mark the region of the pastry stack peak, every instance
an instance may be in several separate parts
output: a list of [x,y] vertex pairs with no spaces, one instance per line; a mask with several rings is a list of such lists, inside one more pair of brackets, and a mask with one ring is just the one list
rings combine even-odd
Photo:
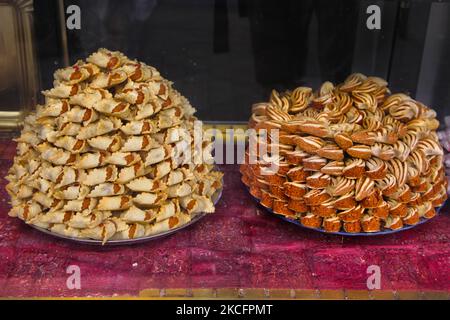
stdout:
[[[416,225],[421,218],[432,218],[435,214],[435,208],[443,204],[447,198],[447,181],[443,164],[443,151],[438,141],[436,130],[439,125],[435,112],[423,104],[402,93],[391,94],[385,80],[356,73],[349,76],[344,83],[337,85],[325,81],[315,93],[311,88],[299,87],[292,91],[282,92],[273,91],[268,102],[254,104],[249,126],[255,129],[278,130],[278,142],[268,141],[261,133],[256,139],[256,144],[265,144],[268,151],[278,150],[278,171],[269,175],[264,169],[267,164],[262,155],[250,155],[248,149],[245,163],[241,166],[242,180],[249,188],[252,195],[260,200],[261,204],[281,215],[300,220],[306,227],[321,228],[329,232],[375,232],[385,229],[399,229],[406,225]],[[253,163],[249,160],[257,158]]]
[[195,141],[193,132],[196,125],[201,123],[194,116],[195,110],[186,99],[172,87],[172,83],[162,77],[154,67],[128,58],[119,52],[100,49],[83,61],[79,61],[72,66],[54,72],[54,88],[42,92],[45,97],[45,104],[36,106],[36,111],[25,117],[23,130],[17,141],[17,154],[7,177],[9,183],[6,189],[10,195],[12,208],[9,215],[23,220],[27,223],[70,237],[96,239],[105,242],[110,239],[116,240],[137,238],[160,233],[189,222],[194,215],[203,212],[214,212],[213,195],[221,187],[222,173],[215,171],[211,155],[212,142],[200,134],[200,141]]

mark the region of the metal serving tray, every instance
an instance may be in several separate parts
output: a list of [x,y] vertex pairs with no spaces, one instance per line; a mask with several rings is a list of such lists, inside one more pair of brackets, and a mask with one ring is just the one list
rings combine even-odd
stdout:
[[[52,232],[48,230],[32,225],[29,226],[48,235],[58,238],[68,240],[82,244],[95,245],[115,246],[120,245],[128,245],[137,244],[145,242],[162,238],[170,235],[188,227],[201,219],[208,214],[206,213],[199,213],[192,218],[189,222],[185,224],[170,230],[157,234],[142,237],[133,239],[117,240],[109,240],[103,244],[102,240],[98,240],[83,238],[78,238],[70,237]],[[216,205],[222,196],[223,187],[215,192],[212,198],[214,205]]]

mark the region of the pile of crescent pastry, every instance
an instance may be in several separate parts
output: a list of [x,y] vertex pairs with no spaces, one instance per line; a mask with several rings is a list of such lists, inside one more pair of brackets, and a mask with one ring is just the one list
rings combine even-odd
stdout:
[[[247,150],[245,163],[241,166],[242,180],[249,188],[250,192],[263,205],[277,214],[300,221],[306,227],[317,228],[330,232],[358,233],[400,229],[408,225],[415,225],[423,218],[432,218],[436,213],[434,208],[443,204],[447,198],[447,181],[443,164],[443,152],[435,131],[439,125],[434,111],[403,93],[391,94],[384,79],[376,77],[367,77],[361,74],[352,74],[342,84],[336,85],[326,81],[315,93],[311,88],[299,87],[292,91],[281,93],[273,91],[269,102],[254,104],[249,126],[257,131],[250,142]],[[274,162],[276,169],[269,169]]]
[[46,105],[38,105],[36,111],[25,117],[23,130],[17,141],[17,154],[7,177],[9,183],[6,188],[11,197],[12,208],[8,215],[23,219],[27,223],[70,237],[95,239],[100,241],[131,239],[157,234],[188,223],[195,214],[214,212],[214,195],[222,186],[222,174],[214,170],[211,154],[212,143],[207,137],[200,134],[200,142],[194,143],[194,134],[196,119],[193,115],[195,110],[155,68],[128,58],[119,52],[100,49],[83,61],[79,61],[73,66],[58,70],[54,74],[54,88],[43,92]]

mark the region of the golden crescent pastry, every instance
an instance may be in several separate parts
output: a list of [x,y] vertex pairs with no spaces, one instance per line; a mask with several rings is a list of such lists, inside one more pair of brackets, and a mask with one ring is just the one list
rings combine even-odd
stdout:
[[157,124],[155,121],[149,120],[142,120],[140,121],[131,121],[121,127],[120,129],[124,134],[129,135],[135,135],[146,134],[155,133],[158,131]]
[[118,134],[111,136],[100,136],[92,138],[88,140],[87,141],[88,144],[93,148],[104,151],[113,152],[119,151],[122,147],[123,142],[122,137]]
[[149,223],[153,222],[156,218],[156,212],[153,210],[144,210],[137,207],[133,205],[127,210],[121,214],[121,219],[128,223]]
[[100,152],[91,152],[82,154],[79,158],[77,163],[75,164],[76,168],[81,169],[90,169],[100,167],[108,163],[111,163],[106,161],[107,156],[108,155],[104,152],[98,151]]
[[334,160],[343,160],[344,158],[344,151],[335,144],[327,144],[321,148],[316,151],[317,155],[327,159]]
[[113,221],[109,220],[106,220],[94,228],[89,228],[81,229],[79,237],[92,238],[90,239],[102,240],[103,242],[104,243],[114,236],[116,232],[116,225]]
[[182,207],[189,212],[194,214],[196,213],[205,212],[209,212],[207,213],[213,212],[214,205],[209,197],[193,194],[192,194],[186,197],[180,198],[180,206]]
[[158,141],[162,144],[170,144],[175,143],[180,141],[180,139],[186,140],[191,139],[190,134],[187,130],[182,128],[176,127],[172,128],[169,128],[161,133],[162,136],[160,141]]
[[95,186],[87,196],[88,197],[96,198],[103,197],[122,195],[125,191],[125,189],[124,185],[120,184],[112,183],[99,183],[101,184],[96,184]]
[[76,106],[71,108],[68,112],[64,114],[63,121],[64,122],[71,122],[87,124],[97,121],[99,117],[97,112],[94,110]]
[[79,182],[85,178],[85,174],[83,170],[79,170],[72,167],[66,167],[68,166],[64,167],[63,168],[63,169],[59,174],[54,182],[55,184],[54,188],[59,188]]
[[139,136],[129,136],[123,144],[123,145],[120,151],[123,152],[144,151],[147,151],[151,149],[157,148],[161,146],[161,144],[150,136],[151,135],[143,135]]
[[[168,196],[168,198],[177,198],[184,197],[192,193],[193,190],[190,184],[186,183],[181,183],[177,185],[168,186],[166,191]],[[207,192],[205,189],[205,193],[201,192],[199,193],[202,195],[206,194]]]
[[33,194],[33,188],[27,185],[21,184],[23,185],[20,185],[8,186],[9,192],[13,194],[16,194],[18,199],[25,199],[31,197]]
[[155,192],[161,190],[164,186],[160,180],[156,180],[150,179],[146,177],[140,177],[133,180],[126,184],[127,188],[128,188],[133,191],[140,192]]
[[138,153],[128,152],[114,152],[105,158],[105,163],[107,163],[120,166],[131,166],[136,163],[141,161],[141,157]]
[[102,47],[98,51],[90,55],[86,60],[88,62],[94,64],[103,69],[111,69],[118,68],[124,60],[128,59],[121,53],[117,51],[111,51]]
[[156,96],[161,99],[166,101],[169,97],[169,91],[170,89],[168,85],[165,81],[156,81],[154,82],[150,82],[149,81],[148,86],[152,95]]
[[49,90],[42,91],[42,94],[47,97],[51,98],[58,99],[68,98],[75,95],[76,94],[82,89],[80,84],[75,84],[71,85],[60,83],[55,87]]
[[59,234],[70,237],[79,238],[84,238],[79,229],[77,229],[70,227],[66,224],[64,223],[60,223],[62,224],[49,224],[49,230],[54,233]]
[[111,216],[111,212],[105,211],[95,211],[88,214],[84,214],[84,212],[78,212],[72,215],[70,219],[67,223],[69,227],[77,229],[84,229],[88,228],[89,229],[94,228],[98,226],[108,218]]
[[55,184],[50,181],[41,178],[37,178],[39,179],[36,179],[37,183],[37,185],[36,189],[41,192],[43,193],[47,193],[48,192],[53,188],[54,185]]
[[124,71],[128,76],[128,77],[131,81],[140,82],[146,81],[158,76],[159,75],[154,68],[148,66],[142,63],[140,63],[136,61],[131,61],[133,62],[126,62],[120,69]]
[[131,239],[139,238],[144,236],[145,234],[145,230],[146,230],[145,226],[139,223],[133,223],[131,224],[127,224],[127,228],[125,230],[116,232],[112,239],[116,240]]
[[[204,177],[204,179],[199,180],[197,186],[196,191],[201,195],[205,195],[209,197],[212,197],[215,192],[219,189],[223,187],[222,186],[223,173],[215,171],[213,171],[208,175]],[[192,180],[187,180],[189,184]]]
[[99,72],[99,68],[92,64],[86,64],[82,61],[78,61],[75,65],[65,68],[56,70],[54,74],[54,79],[58,81],[73,84],[79,83],[86,80],[92,76],[97,74]]
[[78,106],[88,109],[92,109],[94,105],[98,102],[103,99],[110,99],[114,96],[106,90],[102,89],[85,88],[85,90],[70,97],[69,101],[71,105]]
[[185,179],[185,176],[182,170],[181,169],[177,169],[172,171],[171,171],[167,174],[169,174],[167,181],[167,186],[171,186],[177,184],[181,182]]
[[42,222],[50,224],[64,224],[68,222],[71,218],[74,213],[75,212],[69,211],[58,210],[56,211],[50,211],[45,215],[42,216]]
[[76,162],[78,155],[58,148],[52,147],[49,143],[45,142],[37,146],[37,149],[41,154],[42,159],[47,161],[55,165],[70,165]]
[[9,175],[5,179],[11,182],[16,182],[18,181],[26,175],[28,174],[28,170],[27,169],[24,165],[17,163],[16,163],[10,168],[9,173]]
[[22,132],[21,136],[15,140],[18,142],[25,143],[27,143],[26,144],[35,146],[41,143],[44,140],[41,138],[47,138],[47,135],[49,135],[54,132],[51,130],[50,132],[46,131],[43,135],[40,131],[38,136],[38,134],[37,133],[33,132]]
[[159,112],[162,108],[162,104],[157,101],[151,100],[153,101],[149,101],[149,103],[137,106],[137,110],[135,119],[137,120],[141,120],[149,118],[153,116]]
[[37,110],[39,110],[39,118],[52,117],[57,117],[62,115],[66,113],[71,109],[69,103],[65,100],[59,100],[54,103],[49,104],[45,106],[37,106]]
[[91,123],[86,126],[80,128],[78,133],[77,138],[83,140],[106,134],[116,130],[120,128],[122,124],[120,119],[114,118],[110,119],[104,118],[100,118],[97,122]]
[[171,201],[165,202],[158,207],[160,208],[155,209],[156,213],[156,222],[159,222],[165,220],[178,214],[181,211],[178,200],[173,200]]
[[175,216],[162,221],[151,224],[146,226],[145,235],[149,236],[152,235],[162,233],[171,229],[175,228],[181,224],[187,223],[189,221],[189,217],[183,220],[179,218],[181,217]]
[[149,176],[150,176],[154,179],[161,179],[168,175],[172,170],[178,167],[176,163],[175,163],[170,159],[168,159],[168,160],[160,162],[156,164],[152,171],[149,172]]
[[108,211],[121,210],[128,209],[132,204],[132,200],[131,196],[119,195],[121,196],[104,197],[100,198],[99,203],[98,201],[97,209],[103,211]]
[[89,192],[90,192],[90,188],[87,186],[77,183],[72,185],[63,187],[54,191],[54,197],[61,200],[73,200],[86,197]]
[[137,89],[135,88],[126,88],[122,91],[121,92],[116,94],[114,98],[134,105],[142,105],[147,104],[150,100],[151,97],[148,88],[145,87]]
[[142,161],[138,161],[131,166],[129,166],[121,168],[118,175],[117,180],[115,180],[116,183],[125,184],[129,182],[135,178],[138,177],[148,174],[153,170],[153,168],[145,167],[143,162]]
[[61,122],[57,127],[57,132],[56,137],[63,136],[77,136],[79,133],[82,127],[82,125],[78,123],[68,122]]
[[159,113],[155,116],[155,120],[157,124],[157,126],[160,130],[165,129],[179,125],[182,119],[178,116],[174,115],[173,116],[160,113]]
[[110,98],[112,99],[103,99],[93,104],[93,109],[101,113],[118,117],[120,117],[125,114],[127,114],[130,106],[128,103],[123,102],[119,102],[114,99]]
[[145,160],[145,166],[153,165],[162,161],[169,158],[171,156],[172,152],[172,147],[167,145],[166,145],[156,148],[152,149],[148,152],[146,157]]
[[39,204],[43,207],[48,208],[53,210],[57,210],[61,208],[64,204],[64,202],[58,199],[55,199],[42,192],[35,192],[32,197],[32,200],[36,201]]
[[62,166],[53,166],[47,162],[43,164],[39,173],[39,176],[47,180],[49,180],[55,183],[58,178],[64,169],[64,167]]
[[16,139],[16,142],[25,143],[30,145],[34,145],[34,146],[41,143],[42,141],[42,139],[40,139],[37,133],[32,131],[23,131],[20,136],[20,137]]
[[42,208],[41,207],[38,203],[34,202],[32,203],[26,203],[18,205],[12,207],[8,214],[9,216],[13,217],[17,217],[21,219],[21,220],[28,221],[32,219],[42,212]]
[[80,199],[67,201],[62,210],[65,211],[71,211],[80,212],[86,210],[90,212],[95,208],[97,204],[97,200],[94,198],[83,198],[85,199]]
[[[213,146],[210,135],[203,134],[198,148],[194,147],[195,120],[195,109],[154,67],[129,59],[120,52],[100,49],[87,58],[87,62],[77,61],[74,65],[54,71],[54,87],[43,92],[45,102],[24,118],[22,132],[17,140],[17,154],[6,176],[7,184],[5,188],[11,198],[11,216],[20,218],[26,222],[65,236],[96,239],[105,242],[111,239],[132,239],[167,230],[191,221],[191,216],[201,212],[215,212],[211,198],[222,185],[222,174],[215,171],[211,154]],[[309,89],[296,91],[297,98],[294,110],[313,97]],[[285,112],[274,111],[274,115],[290,118],[288,98],[284,95],[279,98]],[[180,200],[187,197],[195,198],[195,205],[188,210],[180,207]],[[290,165],[281,158],[278,162],[281,169],[288,172]],[[289,150],[289,144],[281,144],[282,148]],[[428,170],[436,171],[434,167],[428,166]],[[269,148],[277,147],[274,142]],[[430,114],[420,109],[422,114]],[[417,130],[411,126],[410,131]]]
[[108,182],[114,182],[117,178],[118,171],[116,167],[117,166],[111,165],[99,168],[95,168],[88,170],[86,170],[86,175],[82,183],[88,186],[93,186]]
[[53,143],[56,147],[62,148],[72,153],[83,153],[88,151],[89,150],[89,146],[85,140],[79,140],[71,136],[61,136],[63,137],[56,138],[56,139]]
[[144,207],[151,207],[162,204],[167,198],[167,194],[163,193],[147,193],[143,192],[136,195],[133,199],[133,203],[139,206]]

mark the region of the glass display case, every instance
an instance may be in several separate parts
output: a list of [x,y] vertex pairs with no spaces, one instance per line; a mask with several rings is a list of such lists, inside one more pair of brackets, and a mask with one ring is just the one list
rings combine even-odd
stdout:
[[365,11],[372,3],[368,1],[304,1],[300,4],[295,1],[281,3],[242,0],[238,1],[135,1],[128,2],[112,1],[74,1],[66,4],[78,5],[81,10],[81,29],[60,30],[60,16],[57,2],[35,2],[35,12],[41,19],[36,20],[36,45],[43,88],[50,87],[52,71],[66,61],[75,61],[102,47],[122,51],[126,54],[154,65],[176,83],[181,92],[185,92],[199,110],[199,117],[207,121],[246,122],[250,115],[250,105],[258,101],[264,101],[272,89],[288,89],[303,84],[315,87],[325,80],[339,82],[354,71],[387,79],[393,91],[407,92],[436,109],[440,116],[446,116],[445,105],[450,101],[444,90],[450,83],[446,73],[448,66],[445,57],[449,38],[447,20],[449,5],[447,1],[381,1],[376,3],[382,12],[380,29],[368,29],[367,22],[370,15]]
[[[235,0],[50,0],[0,0],[0,154],[2,181],[3,200],[0,207],[0,257],[0,297],[130,296],[135,297],[333,299],[448,299],[450,292],[448,270],[450,235],[449,207],[445,203],[447,182],[445,165],[450,165],[450,127],[450,61],[450,1],[407,0],[285,0],[281,1]],[[363,168],[386,161],[386,171],[394,176],[403,170],[407,187],[415,196],[391,198],[381,191],[379,204],[365,207],[361,198],[365,220],[383,201],[392,213],[396,204],[405,204],[402,213],[393,216],[404,221],[424,203],[416,200],[432,189],[443,194],[428,197],[438,214],[427,222],[392,234],[352,233],[339,224],[338,234],[301,228],[300,218],[310,213],[288,210],[297,214],[298,225],[277,218],[273,201],[285,201],[288,186],[301,184],[312,190],[329,190],[278,172],[273,180],[259,181],[252,170],[241,166],[251,139],[250,129],[274,129],[290,135],[280,135],[281,150],[294,139],[292,155],[304,158],[289,163],[287,171],[305,167],[304,157],[321,157],[335,161],[361,161]],[[172,227],[173,220],[157,217],[171,210],[148,197],[161,191],[158,180],[167,188],[164,200],[174,204],[175,211],[192,210],[184,188],[200,194],[189,200],[210,213],[166,236],[114,246],[99,235],[96,243],[72,241],[76,230],[61,239],[30,227],[35,202],[44,215],[57,211],[63,215],[35,225],[52,231],[89,207],[123,218],[124,196],[146,217],[124,226],[129,241],[133,233],[162,221]],[[88,176],[91,170],[132,168],[138,162],[125,157],[131,153],[142,158],[144,168],[160,162],[150,159],[156,149],[164,151],[193,136],[191,106],[206,129],[215,128],[216,140],[227,143],[215,146],[216,164],[210,176],[202,176],[203,165],[196,165],[180,172],[174,164],[168,165],[167,179],[159,178],[161,167],[139,174],[136,165],[133,178],[146,178],[142,185],[132,185],[118,173],[118,180]],[[382,112],[375,131],[393,126],[399,135],[392,143],[377,138],[359,139],[349,132],[351,146],[344,148],[336,138],[335,125],[352,121],[350,116],[335,122],[329,118],[309,131],[305,129],[320,110],[328,110],[319,101],[330,83],[335,99],[337,92],[350,96],[352,108],[363,110],[355,124],[369,132],[365,118]],[[127,95],[122,101],[117,97],[142,88],[138,85],[150,87],[146,103],[160,98],[157,108],[142,118],[140,104]],[[49,178],[47,163],[53,168],[65,166],[48,188],[30,183],[22,188],[24,169],[29,170],[28,180]],[[422,176],[424,191],[420,189],[408,161],[415,151],[427,160]],[[102,92],[102,99],[121,101],[125,104],[89,104],[58,87],[93,95]],[[393,94],[417,104],[412,115],[399,106],[400,117],[385,102]],[[355,80],[362,87],[367,81],[382,91],[361,99],[350,85]],[[300,87],[309,98],[301,114],[293,111],[293,97]],[[374,149],[377,144],[394,145],[398,140],[415,142],[393,150],[391,158]],[[278,99],[291,99],[285,111],[281,106],[272,120],[266,109]],[[68,187],[80,187],[93,179],[84,196],[80,192],[73,198],[64,198]],[[45,201],[60,193],[65,206],[43,210]],[[252,182],[271,192],[270,211]],[[167,128],[188,126],[188,137],[178,132],[174,141]],[[89,127],[103,120],[120,134],[118,138],[101,126]],[[152,121],[171,122],[161,132],[152,131]],[[383,179],[369,174],[372,189],[381,189]],[[345,177],[355,185],[354,197],[365,176]],[[123,196],[118,206],[102,200],[107,195]],[[333,144],[343,157],[318,151]],[[283,178],[282,193],[274,196],[270,185],[276,185]],[[86,196],[99,184],[104,187],[98,196]],[[107,183],[125,191],[106,194]],[[333,182],[334,174],[313,168],[309,171],[320,172]],[[100,159],[83,158],[83,152],[98,155]],[[349,208],[334,208],[333,218]],[[68,175],[73,170],[74,180],[62,185]],[[136,200],[136,194],[144,190],[147,198]],[[114,138],[124,143],[113,151]],[[376,99],[372,111],[366,99]],[[184,116],[171,112],[179,106]],[[186,176],[199,173],[200,177],[193,180]],[[135,110],[125,115],[121,107]],[[388,219],[376,217],[386,227]],[[99,233],[107,232],[105,220]],[[51,140],[46,129],[55,130]],[[297,127],[283,126],[292,120]],[[320,224],[330,217],[320,215]],[[383,121],[388,113],[394,120]],[[305,107],[314,111],[305,116]],[[218,153],[227,160],[217,161]],[[156,218],[146,216],[155,210]],[[166,118],[156,116],[166,111]],[[59,104],[57,109],[44,109]]]

